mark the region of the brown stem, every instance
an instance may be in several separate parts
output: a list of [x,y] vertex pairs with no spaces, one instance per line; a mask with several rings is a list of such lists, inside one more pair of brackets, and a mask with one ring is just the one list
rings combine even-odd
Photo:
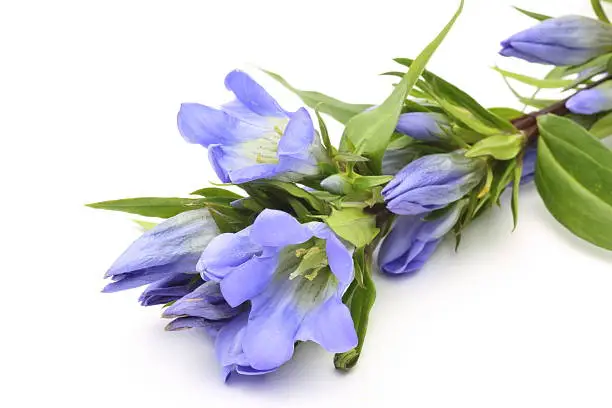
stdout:
[[[530,140],[537,137],[539,133],[537,125],[537,117],[548,114],[553,114],[561,116],[567,115],[570,111],[566,106],[566,102],[574,95],[557,102],[545,108],[538,111],[526,114],[511,121],[514,126],[518,129],[525,132]],[[612,79],[612,76],[609,75],[589,85],[577,92],[595,87],[607,81]]]

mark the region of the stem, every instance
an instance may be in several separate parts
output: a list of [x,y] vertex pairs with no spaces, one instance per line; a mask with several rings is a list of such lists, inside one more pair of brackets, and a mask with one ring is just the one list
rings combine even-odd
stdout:
[[[541,110],[524,115],[511,121],[512,123],[517,129],[525,132],[529,140],[536,138],[539,134],[537,123],[537,117],[549,114],[553,114],[561,116],[564,116],[571,113],[566,106],[566,102],[578,92],[567,98],[557,102]],[[578,91],[580,91],[593,88],[607,81],[612,79],[612,76],[609,75],[597,81]]]

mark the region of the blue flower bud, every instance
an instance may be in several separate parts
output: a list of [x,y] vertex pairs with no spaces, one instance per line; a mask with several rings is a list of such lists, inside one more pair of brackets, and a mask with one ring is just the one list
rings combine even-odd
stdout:
[[439,217],[429,221],[424,219],[424,215],[399,216],[395,222],[390,232],[385,238],[379,250],[378,263],[383,272],[391,274],[402,274],[415,272],[422,268],[437,247],[442,238],[451,230],[458,220],[463,206],[457,205]]
[[504,56],[521,58],[530,62],[560,66],[581,64],[595,57],[612,51],[612,25],[593,19],[581,16],[565,16],[560,18],[548,19],[533,27],[516,34],[501,43],[503,48],[499,53]]
[[442,208],[464,196],[480,183],[485,173],[485,160],[477,158],[466,158],[461,150],[452,153],[427,155],[406,165],[382,191],[388,209],[395,214],[404,215],[413,215],[425,213]]
[[612,110],[612,88],[605,86],[602,86],[586,90],[579,92],[568,100],[566,103],[566,107],[573,113],[578,114],[589,115],[598,113],[604,111]]
[[438,113],[426,112],[409,112],[400,115],[398,123],[396,127],[396,131],[421,141],[439,141],[445,138],[446,134],[444,128],[449,126],[449,122],[444,115]]

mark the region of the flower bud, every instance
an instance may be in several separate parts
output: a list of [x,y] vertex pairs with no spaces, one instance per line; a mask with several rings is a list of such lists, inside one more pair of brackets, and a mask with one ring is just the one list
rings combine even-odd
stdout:
[[503,48],[499,53],[504,56],[521,58],[530,62],[560,66],[581,64],[595,57],[612,51],[612,25],[593,19],[581,16],[565,16],[558,18],[548,19],[533,27],[516,34],[501,43]]
[[579,92],[568,100],[566,103],[566,107],[573,113],[577,114],[590,115],[605,111],[612,110],[612,88],[607,86],[600,86],[595,88],[586,90]]
[[400,115],[398,123],[396,127],[396,131],[421,141],[439,141],[446,136],[444,128],[448,128],[449,123],[445,116],[439,113],[425,112],[411,112]]

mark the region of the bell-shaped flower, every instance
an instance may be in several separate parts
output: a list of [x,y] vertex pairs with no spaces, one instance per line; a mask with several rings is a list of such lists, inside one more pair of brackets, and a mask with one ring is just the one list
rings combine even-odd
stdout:
[[451,153],[433,154],[422,157],[406,165],[387,185],[382,191],[388,210],[398,215],[417,215],[440,209],[463,197],[479,184],[485,174],[486,168],[484,160],[479,158],[466,158],[461,150]]
[[223,369],[223,375],[226,380],[232,372],[248,375],[264,374],[272,370],[259,370],[252,368],[242,349],[242,342],[248,320],[249,309],[245,304],[235,308],[228,305],[220,292],[219,283],[213,281],[209,281],[204,283],[189,294],[179,299],[173,304],[164,310],[163,317],[174,319],[166,326],[166,330],[173,331],[194,328],[204,329],[214,340],[217,358]]
[[589,115],[612,110],[612,87],[608,86],[600,86],[594,88],[581,91],[574,95],[566,102],[566,106],[572,113],[585,115]]
[[399,120],[396,127],[396,131],[417,140],[429,142],[433,142],[443,140],[447,138],[447,134],[450,130],[450,125],[447,119],[443,114],[430,112],[408,112],[400,115]]
[[276,369],[292,357],[295,341],[314,341],[330,352],[344,352],[356,347],[357,337],[349,310],[342,302],[342,296],[353,279],[353,263],[351,251],[324,223],[316,222],[301,224],[290,215],[281,211],[265,209],[256,219],[253,225],[235,234],[221,234],[210,243],[203,253],[198,266],[204,278],[220,282],[221,292],[229,305],[236,307],[250,300],[251,308],[248,321],[244,329],[241,345],[245,360],[253,369],[266,371]]
[[381,245],[378,256],[378,264],[383,272],[391,274],[402,274],[415,272],[422,268],[425,263],[433,253],[441,240],[453,227],[457,223],[463,206],[456,205],[437,218],[428,221],[424,215],[413,215],[399,216],[394,223],[390,232],[385,238]]
[[303,108],[293,113],[285,111],[264,89],[245,73],[240,71],[231,71],[225,79],[225,86],[236,95],[236,100],[222,106],[218,109],[195,103],[184,103],[178,114],[178,127],[182,136],[189,142],[207,146],[210,161],[218,176],[225,183],[241,183],[264,178],[273,178],[289,181],[295,181],[318,174],[318,161],[325,156],[308,112]]
[[114,280],[103,289],[104,292],[114,292],[133,288],[165,280],[161,285],[174,284],[173,278],[179,279],[182,274],[196,274],[196,264],[205,247],[219,232],[216,224],[207,209],[198,209],[184,212],[162,222],[146,232],[132,244],[115,262],[107,272],[105,277]]
[[530,62],[561,66],[582,64],[593,58],[612,51],[612,25],[594,19],[581,16],[566,16],[546,20],[535,26],[514,35],[501,43],[503,48],[499,53],[504,56],[521,58]]

